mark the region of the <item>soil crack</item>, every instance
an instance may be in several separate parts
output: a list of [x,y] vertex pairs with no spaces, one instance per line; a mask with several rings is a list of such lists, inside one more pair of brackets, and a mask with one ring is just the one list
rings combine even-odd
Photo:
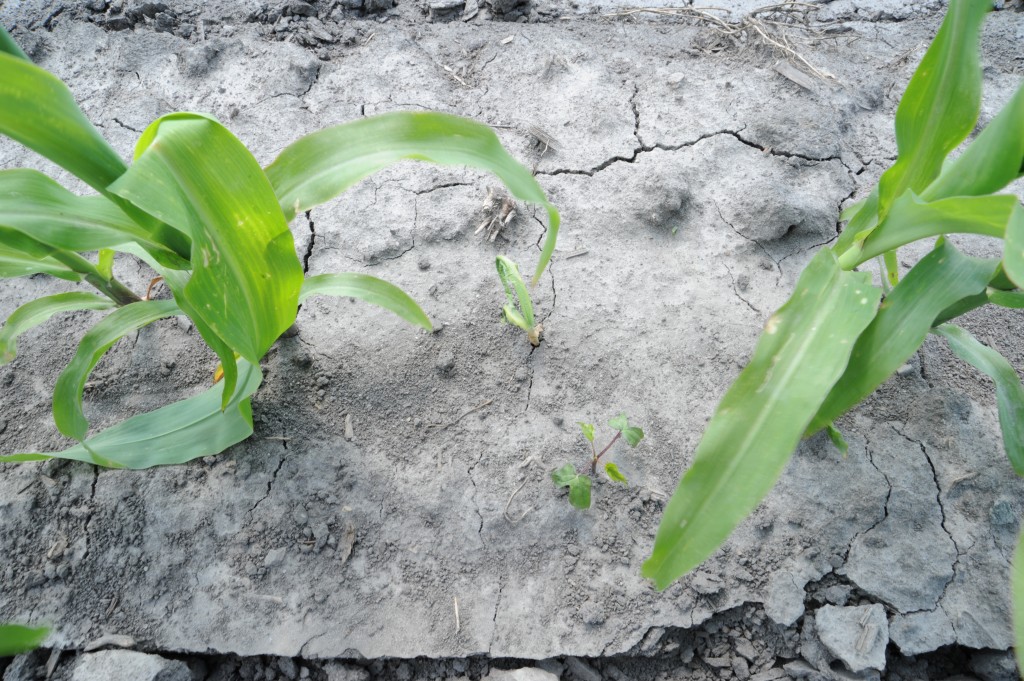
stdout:
[[775,264],[778,269],[781,278],[782,270],[779,260],[776,260],[760,241],[751,238],[745,235],[741,232],[729,221],[725,218],[718,203],[712,197],[711,201],[715,208],[720,218],[732,231],[745,240],[756,245],[764,254],[767,257]]
[[809,163],[819,163],[842,159],[838,156],[817,157],[763,146],[744,138],[741,133],[746,129],[746,125],[737,130],[725,129],[702,134],[695,139],[676,144],[653,143],[649,145],[642,142],[639,132],[639,112],[635,103],[636,94],[629,100],[635,116],[634,135],[639,143],[628,156],[618,155],[614,156],[589,169],[559,168],[548,170],[538,170],[535,174],[553,176],[562,174],[583,175],[591,177],[617,163],[634,163],[640,155],[658,150],[665,151],[676,151],[693,146],[709,138],[724,135],[730,136],[746,146],[775,157],[805,160]]
[[876,529],[879,526],[889,517],[889,506],[893,490],[892,482],[886,473],[874,462],[871,450],[872,448],[870,441],[865,436],[865,452],[870,464],[885,479],[887,486],[887,494],[883,506],[883,517],[878,520],[868,528],[855,534],[846,549],[846,554],[843,558],[844,562],[848,559],[853,544],[862,537]]
[[495,604],[494,614],[492,618],[492,628],[491,637],[487,649],[488,655],[491,655],[496,637],[497,637],[497,618],[502,600],[503,594],[504,584],[499,581],[499,589]]
[[112,120],[119,126],[124,129],[131,131],[140,135],[142,131],[141,131],[131,126],[126,124],[116,117],[115,116]]
[[766,147],[745,138],[740,134],[744,128],[739,131],[725,131],[743,144],[749,147],[756,149],[772,156],[787,158],[795,158],[814,163],[826,162],[836,160],[842,160],[839,156],[834,155],[825,157],[818,157],[776,149],[772,147]]
[[303,270],[304,274],[308,274],[309,270],[309,262],[313,253],[317,235],[315,228],[315,224],[311,216],[311,210],[306,210],[305,214],[310,234],[310,239],[303,257]]
[[[285,461],[286,457],[282,455],[270,479],[267,483],[267,487],[264,496],[257,500],[249,510],[250,514],[254,512],[258,506],[270,496],[273,486],[276,481],[278,475],[282,468]],[[285,449],[287,450],[287,441],[281,441]]]
[[957,556],[951,567],[951,575],[944,586],[942,593],[937,600],[936,607],[938,607],[955,578],[961,558],[965,555],[966,551],[962,550],[953,534],[947,526],[947,518],[942,499],[942,490],[934,463],[929,454],[924,442],[914,439],[893,425],[893,430],[907,441],[918,446],[923,454],[931,472],[936,491],[935,497],[941,517],[940,525],[954,546]]
[[[737,136],[740,131],[722,130],[702,134],[695,139],[673,145],[657,143],[648,146],[639,141],[639,111],[635,110],[636,121],[634,134],[639,142],[629,156],[616,155],[589,169],[558,168],[550,170],[539,170],[534,174],[552,176],[565,174],[580,175],[591,177],[617,163],[635,163],[641,154],[652,152],[656,150],[667,151],[675,151],[694,146],[704,140],[721,135],[728,135]],[[761,147],[750,145],[762,151]]]
[[90,489],[89,508],[89,512],[85,520],[83,532],[85,537],[85,548],[81,560],[83,563],[88,558],[91,548],[91,537],[90,533],[91,525],[95,512],[95,498],[100,469],[98,466],[93,466],[93,478]]
[[764,314],[758,308],[740,294],[737,288],[737,282],[736,278],[733,274],[732,270],[724,260],[723,264],[729,275],[732,283],[734,294],[752,310],[759,315]]
[[438,190],[456,187],[471,187],[475,185],[473,183],[465,182],[454,181],[450,182],[444,183],[425,189],[419,190],[410,190],[418,196],[431,193]]

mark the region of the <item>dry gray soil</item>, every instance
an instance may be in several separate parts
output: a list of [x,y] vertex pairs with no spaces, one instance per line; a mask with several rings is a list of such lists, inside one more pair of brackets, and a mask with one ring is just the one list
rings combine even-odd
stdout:
[[[824,1],[818,19],[834,22],[829,38],[800,50],[835,80],[795,82],[778,71],[779,55],[721,45],[707,28],[666,16],[605,17],[612,3],[399,0],[170,2],[7,0],[0,19],[37,62],[66,81],[90,118],[126,158],[146,124],[174,109],[214,113],[267,164],[289,141],[327,125],[396,109],[438,109],[491,123],[564,213],[558,252],[535,297],[547,334],[537,350],[498,317],[503,296],[492,262],[501,252],[532,269],[545,228],[542,212],[526,205],[493,243],[472,235],[493,177],[409,163],[375,177],[291,225],[308,272],[362,271],[386,278],[410,291],[436,323],[430,335],[383,312],[344,300],[316,299],[302,306],[296,335],[280,340],[265,361],[266,383],[254,399],[256,434],[219,457],[143,472],[101,470],[74,462],[0,466],[0,620],[54,625],[46,650],[0,663],[3,679],[392,679],[403,681],[452,677],[534,679],[983,679],[1014,679],[1007,574],[1024,495],[1002,451],[992,385],[931,339],[902,372],[840,423],[852,446],[844,459],[823,438],[804,442],[769,497],[710,561],[661,594],[639,575],[663,508],[718,401],[751,352],[758,332],[816,249],[837,237],[839,209],[868,190],[895,155],[892,119],[900,94],[939,24],[942,2]],[[89,380],[86,412],[99,427],[204,389],[216,362],[186,321],[172,318],[116,344]],[[60,318],[25,337],[17,361],[0,369],[0,452],[45,451],[66,446],[50,421],[50,389],[91,315]],[[553,467],[587,457],[576,421],[604,422],[623,410],[648,432],[640,447],[612,451],[633,485],[597,484],[591,511],[574,511],[547,476]],[[985,121],[1009,98],[1024,74],[1024,11],[1010,2],[988,19],[983,38]],[[1024,369],[1021,313],[983,311],[964,324]],[[39,277],[0,283],[0,316],[63,284]],[[0,167],[38,166],[80,191],[81,185],[9,141],[2,141]],[[127,258],[116,271],[138,289],[153,275]],[[971,239],[968,250],[992,254],[995,245]],[[558,142],[546,150],[535,131]],[[755,4],[723,3],[741,13]]]

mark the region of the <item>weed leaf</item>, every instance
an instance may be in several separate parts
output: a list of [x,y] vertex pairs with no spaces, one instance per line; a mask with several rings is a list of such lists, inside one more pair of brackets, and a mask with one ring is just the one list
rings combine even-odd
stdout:
[[624,485],[628,485],[628,482],[626,478],[621,472],[615,463],[611,462],[607,462],[605,465],[605,470],[608,476],[612,481],[620,483]]
[[594,443],[595,433],[594,425],[589,423],[579,422],[578,423],[584,436],[589,442]]
[[573,464],[565,464],[564,466],[552,472],[551,475],[553,482],[559,487],[568,486],[574,478],[578,475]]
[[997,404],[1005,451],[1016,473],[1024,477],[1024,388],[1019,377],[1014,369],[1001,354],[977,341],[971,334],[959,327],[949,324],[944,324],[934,329],[934,333],[945,338],[954,354],[970,364],[993,380],[996,387]]
[[617,416],[609,420],[608,423],[609,427],[617,431],[622,431],[628,427],[628,421],[627,417],[623,412]]
[[640,441],[644,438],[644,433],[642,429],[638,427],[627,427],[621,431],[625,440],[626,440],[630,447],[636,447]]
[[847,364],[853,343],[874,316],[881,292],[870,284],[870,274],[841,271],[832,251],[823,250],[808,264],[788,302],[769,319],[749,363],[726,393],[707,427],[692,463],[668,504],[657,532],[653,554],[644,564],[642,573],[662,589],[707,558],[772,487],[797,445],[805,429]]
[[579,475],[569,483],[569,500],[572,506],[584,510],[589,508],[591,504],[591,488],[592,482],[590,477],[585,475]]
[[557,487],[569,487],[569,500],[572,506],[582,509],[590,508],[591,501],[591,479],[585,475],[579,475],[571,464],[567,464],[552,472],[551,477]]

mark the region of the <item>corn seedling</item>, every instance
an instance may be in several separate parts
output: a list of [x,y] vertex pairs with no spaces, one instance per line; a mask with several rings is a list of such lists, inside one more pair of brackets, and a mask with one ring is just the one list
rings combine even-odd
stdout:
[[527,287],[520,275],[517,267],[513,261],[503,256],[498,256],[496,260],[496,268],[507,298],[507,303],[503,306],[502,310],[505,321],[525,331],[529,341],[534,347],[539,346],[543,327],[536,320],[534,316],[532,301]]
[[[445,165],[465,165],[493,172],[516,198],[541,204],[548,212],[550,226],[533,279],[537,280],[549,262],[557,236],[559,216],[530,172],[506,152],[491,129],[470,120],[437,113],[397,112],[327,128],[297,140],[264,169],[234,135],[211,116],[178,112],[157,119],[141,134],[129,167],[89,122],[62,81],[33,64],[0,27],[0,132],[66,169],[99,193],[89,196],[75,195],[42,173],[26,169],[0,170],[0,278],[42,274],[91,285],[100,295],[81,291],[47,296],[18,307],[0,331],[0,364],[14,360],[17,336],[62,312],[100,310],[109,313],[84,335],[73,358],[56,381],[52,412],[59,431],[79,443],[63,452],[14,454],[0,458],[3,462],[67,458],[115,467],[138,468],[182,462],[219,452],[253,434],[250,399],[263,378],[258,363],[278,337],[294,323],[299,305],[312,295],[353,297],[382,307],[428,330],[431,321],[406,293],[385,281],[361,274],[323,274],[305,277],[288,224],[295,216],[333,198],[372,173],[405,158]],[[186,314],[220,361],[223,379],[203,394],[133,417],[93,436],[82,408],[83,387],[93,367],[118,339],[159,319]],[[163,280],[174,298],[167,300],[142,299],[113,275],[115,251],[142,259]]]
[[[588,474],[579,474],[573,464],[567,464],[551,473],[551,477],[557,488],[569,487],[569,500],[572,506],[582,509],[590,508],[591,501],[592,476],[596,475],[599,461],[620,438],[625,438],[630,447],[636,447],[645,435],[641,428],[629,425],[625,414],[621,414],[607,423],[616,433],[609,443],[598,453],[595,444],[595,428],[593,424],[580,422],[579,425],[584,436],[591,446],[591,457]],[[628,481],[614,462],[605,462],[604,469],[610,480],[626,485]]]
[[[995,193],[1024,175],[1024,85],[957,158],[947,158],[974,129],[980,111],[982,82],[978,51],[979,31],[992,3],[988,0],[952,0],[942,25],[905,92],[896,113],[895,128],[899,156],[867,198],[842,213],[848,223],[835,245],[818,253],[804,270],[789,301],[768,320],[752,358],[722,399],[661,521],[652,555],[642,569],[661,589],[706,560],[770,490],[802,437],[833,427],[833,422],[876,389],[914,354],[930,332],[946,340],[955,354],[992,378],[996,385],[999,416],[1006,454],[1018,476],[1024,474],[1024,389],[1014,369],[998,354],[949,321],[987,303],[1008,307],[1024,308],[1024,211],[1017,196]],[[951,233],[975,233],[1003,240],[1003,258],[968,258],[942,236]],[[933,249],[900,279],[895,250],[918,240],[938,237]],[[872,276],[855,268],[881,256],[886,291],[872,284]],[[1019,550],[1015,575],[1017,604],[1024,605],[1024,579]],[[1019,625],[1017,653],[1024,648]]]

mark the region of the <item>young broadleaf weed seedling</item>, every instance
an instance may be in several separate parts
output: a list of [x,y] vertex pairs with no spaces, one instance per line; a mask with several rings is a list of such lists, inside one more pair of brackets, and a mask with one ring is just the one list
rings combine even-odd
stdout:
[[522,279],[515,263],[505,256],[496,256],[496,268],[507,298],[507,302],[502,309],[503,317],[506,322],[524,330],[531,345],[535,347],[539,346],[543,328],[541,324],[536,321],[534,314],[532,300],[527,286]]
[[[596,475],[599,461],[620,438],[624,438],[630,447],[635,448],[644,437],[644,431],[638,427],[630,426],[626,414],[621,414],[607,423],[616,433],[609,443],[598,453],[595,444],[595,428],[593,424],[582,422],[578,423],[584,436],[591,446],[590,474],[579,474],[573,464],[567,464],[551,473],[551,477],[557,488],[569,487],[569,500],[572,506],[582,509],[590,508],[591,501],[592,476]],[[628,481],[614,462],[606,462],[603,469],[611,481],[628,485]]]
[[[894,124],[899,156],[867,198],[846,209],[840,218],[849,221],[835,245],[819,252],[803,271],[789,300],[768,320],[751,359],[721,401],[705,431],[692,463],[668,504],[643,571],[661,590],[708,558],[771,489],[801,439],[825,429],[841,451],[846,443],[832,423],[867,397],[915,353],[930,333],[946,340],[954,354],[994,380],[1004,448],[1014,471],[1024,477],[1024,387],[1014,368],[1000,355],[948,321],[985,304],[1024,309],[1024,209],[1016,195],[996,193],[1024,175],[1024,84],[956,159],[948,157],[973,131],[980,113],[982,76],[978,47],[981,25],[994,4],[989,0],[951,0],[945,19],[901,99]],[[1003,240],[1003,258],[975,258],[963,254],[943,236],[952,233],[978,234]],[[1018,659],[1024,652],[1024,539],[1021,535],[1012,574]],[[917,241],[937,237],[934,248],[900,279],[896,249]],[[882,287],[875,287],[870,274],[855,269],[877,257],[882,262]]]
[[[431,323],[420,307],[400,288],[369,275],[346,273],[305,276],[288,224],[297,215],[331,199],[364,178],[396,162],[407,159],[473,167],[494,173],[516,198],[545,206],[550,225],[534,276],[535,284],[551,259],[560,217],[531,173],[508,154],[490,128],[462,117],[426,112],[394,112],[327,128],[297,140],[264,169],[232,133],[209,115],[177,112],[161,117],[142,132],[129,167],[86,118],[63,82],[33,63],[0,26],[0,132],[67,170],[99,193],[77,196],[40,172],[27,169],[0,170],[0,278],[45,274],[93,286],[101,295],[79,291],[46,296],[18,307],[0,330],[0,365],[15,359],[17,337],[60,313],[82,310],[110,312],[82,337],[74,357],[56,380],[52,413],[59,432],[79,443],[63,452],[0,455],[0,463],[64,458],[133,469],[183,462],[221,452],[254,432],[250,399],[264,378],[258,364],[274,342],[295,322],[298,306],[312,295],[347,296],[378,305],[429,331]],[[87,378],[105,352],[122,337],[160,319],[185,314],[220,361],[217,383],[204,393],[137,416],[91,436],[81,401]],[[139,258],[151,267],[172,292],[172,300],[140,298],[113,275],[115,251]],[[97,251],[95,261],[82,255]]]

